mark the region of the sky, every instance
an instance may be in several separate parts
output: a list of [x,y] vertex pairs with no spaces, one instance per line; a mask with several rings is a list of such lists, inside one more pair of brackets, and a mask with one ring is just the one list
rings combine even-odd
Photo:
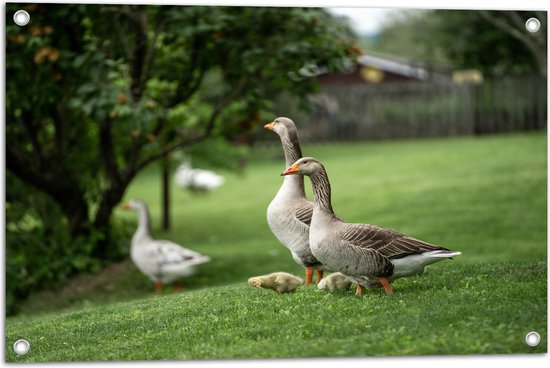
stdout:
[[329,8],[332,13],[345,16],[349,18],[352,26],[357,33],[363,35],[372,35],[378,33],[383,25],[397,12],[402,11],[398,9],[382,8],[362,8],[358,7],[356,8]]

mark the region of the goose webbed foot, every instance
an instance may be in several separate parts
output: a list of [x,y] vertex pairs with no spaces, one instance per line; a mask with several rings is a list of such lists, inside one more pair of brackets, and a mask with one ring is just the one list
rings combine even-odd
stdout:
[[163,285],[161,281],[156,281],[155,286],[155,291],[158,293],[162,291],[163,289]]
[[319,283],[323,277],[324,273],[324,271],[322,270],[317,270],[317,271],[316,283],[319,284]]
[[305,285],[310,285],[312,281],[313,275],[314,270],[313,267],[306,267],[306,276]]
[[385,277],[383,277],[379,279],[380,284],[383,286],[386,294],[389,295],[393,294],[393,291],[390,285],[390,281]]

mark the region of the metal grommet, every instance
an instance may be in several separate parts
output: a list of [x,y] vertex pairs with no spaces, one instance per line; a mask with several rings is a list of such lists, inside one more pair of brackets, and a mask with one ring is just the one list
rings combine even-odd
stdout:
[[533,331],[531,332],[530,332],[526,335],[525,340],[527,344],[528,345],[533,347],[537,346],[540,342],[541,338],[539,334],[537,332]]
[[29,23],[30,19],[30,16],[28,12],[24,10],[19,10],[14,14],[13,19],[16,24],[20,26],[24,26]]
[[14,343],[13,348],[14,352],[18,355],[25,355],[30,349],[30,345],[27,341],[23,339],[19,339]]
[[541,25],[540,21],[536,18],[530,18],[526,21],[525,26],[528,32],[533,33],[535,33],[540,29]]

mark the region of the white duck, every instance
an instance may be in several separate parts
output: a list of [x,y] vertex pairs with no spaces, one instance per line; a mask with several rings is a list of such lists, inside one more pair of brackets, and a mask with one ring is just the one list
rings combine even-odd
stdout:
[[[157,291],[162,290],[164,284],[168,284],[181,277],[185,276],[189,276],[195,273],[195,266],[204,263],[209,262],[211,258],[185,248],[173,242],[165,240],[156,240],[152,239],[150,229],[150,217],[148,208],[145,202],[140,200],[133,199],[121,207],[124,209],[137,211],[139,216],[138,223],[138,227],[132,238],[131,247],[131,258],[138,269],[146,275],[154,282]],[[175,282],[175,287],[179,289],[179,284]]]
[[225,183],[225,177],[208,170],[192,168],[190,161],[185,161],[176,169],[175,178],[174,178],[176,185],[189,190],[199,192],[205,192],[217,188]]
[[[306,286],[311,283],[314,269],[317,269],[317,284],[323,276],[323,266],[311,251],[309,244],[309,228],[313,211],[313,203],[307,200],[304,187],[304,180],[302,176],[289,176],[284,178],[283,183],[267,210],[267,217],[269,228],[281,243],[289,249],[294,260],[300,265],[306,268]],[[280,137],[285,157],[286,165],[290,165],[302,156],[296,126],[290,118],[279,117],[264,127],[277,133]]]
[[459,255],[460,253],[407,236],[393,230],[372,225],[346,223],[335,215],[331,203],[331,189],[327,174],[323,165],[317,160],[311,157],[306,157],[298,160],[284,171],[281,175],[289,175],[293,174],[308,175],[311,180],[314,198],[314,206],[310,229],[310,246],[315,257],[328,267],[337,270],[357,283],[356,295],[361,295],[366,287],[383,286],[387,294],[393,293],[390,282],[398,278],[422,273],[427,265]]

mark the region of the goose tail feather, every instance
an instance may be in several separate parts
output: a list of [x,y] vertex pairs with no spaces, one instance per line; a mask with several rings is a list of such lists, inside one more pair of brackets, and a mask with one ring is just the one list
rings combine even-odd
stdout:
[[437,251],[428,252],[423,254],[431,258],[450,258],[461,255],[462,253],[458,251],[437,250]]

